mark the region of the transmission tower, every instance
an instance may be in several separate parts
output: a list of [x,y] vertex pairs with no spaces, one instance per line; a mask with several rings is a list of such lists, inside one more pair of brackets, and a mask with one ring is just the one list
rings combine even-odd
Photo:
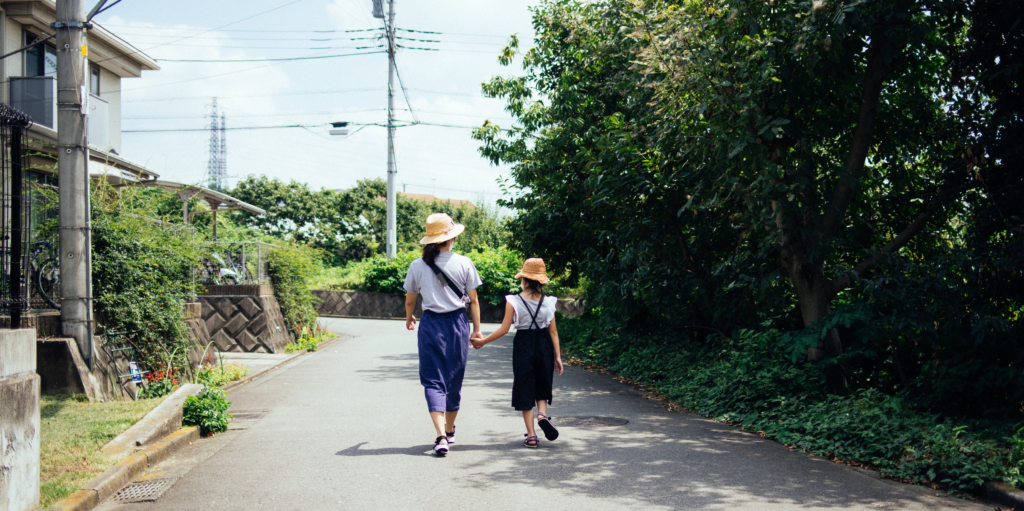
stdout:
[[217,98],[212,98],[211,113],[209,153],[209,159],[206,180],[211,188],[218,191],[223,191],[225,187],[226,169],[226,115],[219,112]]

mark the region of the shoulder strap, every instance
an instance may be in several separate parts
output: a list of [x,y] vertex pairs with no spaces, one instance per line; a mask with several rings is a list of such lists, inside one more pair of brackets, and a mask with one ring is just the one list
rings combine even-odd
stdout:
[[536,311],[532,311],[529,306],[521,295],[516,295],[519,297],[527,311],[531,316],[531,329],[536,329],[536,317],[540,310],[541,306],[543,302],[544,296],[542,295],[537,307]]
[[442,285],[444,285],[454,292],[461,301],[467,295],[455,283],[449,276],[434,263],[427,263],[434,273],[438,276],[441,281]]

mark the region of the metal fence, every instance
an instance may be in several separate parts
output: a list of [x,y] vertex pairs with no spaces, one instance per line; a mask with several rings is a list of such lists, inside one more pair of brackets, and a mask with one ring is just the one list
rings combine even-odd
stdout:
[[197,282],[201,284],[224,285],[235,285],[268,284],[270,280],[267,271],[267,257],[273,245],[261,242],[249,242],[218,241],[207,243],[201,269],[197,276]]
[[30,280],[28,252],[26,248],[27,236],[28,201],[24,192],[25,182],[25,165],[24,142],[25,132],[32,122],[28,116],[6,104],[0,103],[0,173],[0,249],[0,266],[5,271],[0,285],[0,313],[9,314],[11,329],[21,328],[21,316],[29,307],[27,284]]

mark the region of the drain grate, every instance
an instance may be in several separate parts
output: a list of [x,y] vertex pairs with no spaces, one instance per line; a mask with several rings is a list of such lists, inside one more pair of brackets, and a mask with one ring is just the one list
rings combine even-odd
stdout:
[[613,417],[589,416],[578,416],[574,417],[554,417],[552,422],[557,426],[576,427],[592,427],[621,426],[626,425],[629,421],[625,419]]
[[267,413],[251,413],[245,412],[247,413],[233,413],[232,416],[234,420],[257,420],[263,418]]
[[111,500],[128,503],[156,501],[172,484],[174,480],[168,479],[150,479],[152,480],[141,481],[133,483],[118,491]]

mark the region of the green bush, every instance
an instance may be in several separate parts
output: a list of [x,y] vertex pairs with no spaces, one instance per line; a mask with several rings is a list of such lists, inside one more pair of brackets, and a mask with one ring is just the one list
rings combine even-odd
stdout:
[[248,366],[229,362],[214,366],[204,366],[198,369],[196,373],[196,382],[204,385],[209,388],[219,389],[225,384],[229,382],[238,380],[248,375],[250,371]]
[[187,397],[183,406],[183,426],[199,426],[203,436],[221,432],[226,431],[233,415],[226,413],[231,404],[226,398],[226,393],[218,389],[206,387],[197,394]]
[[905,481],[935,483],[956,492],[975,491],[985,482],[993,480],[1024,488],[1024,429],[1018,424],[953,419],[913,409],[897,396],[887,396],[872,388],[845,395],[827,395],[823,390],[821,368],[805,362],[792,362],[792,336],[768,332],[738,331],[729,339],[713,336],[706,347],[690,352],[668,335],[649,332],[628,331],[602,319],[599,311],[585,318],[558,322],[565,353],[596,364],[653,388],[662,395],[699,414],[735,424],[744,429],[812,453],[876,466],[884,475]]
[[[165,221],[161,215],[161,206],[174,195],[157,189],[114,188],[105,180],[93,181],[91,198],[93,295],[101,329],[108,337],[114,332],[118,332],[116,341],[129,343],[138,350],[137,359],[144,367],[152,369],[160,366],[181,367],[189,346],[183,306],[194,294],[192,275],[200,261],[200,241],[190,227]],[[56,242],[58,227],[56,193],[46,188],[32,188],[42,221],[34,235],[39,239],[51,239]]]
[[284,244],[270,251],[267,260],[268,273],[285,320],[290,329],[297,332],[302,326],[316,323],[317,313],[313,304],[314,298],[308,284],[310,278],[321,271],[320,255],[318,251],[303,245],[293,244]]
[[411,263],[422,255],[417,251],[399,252],[396,257],[389,261],[384,255],[378,255],[369,259],[363,273],[365,291],[387,293],[402,295],[406,293],[403,287],[407,271]]
[[[504,304],[504,295],[520,292],[519,281],[512,278],[520,268],[522,259],[518,253],[507,248],[475,250],[464,254],[472,260],[484,283],[478,290],[478,295],[481,300],[496,305]],[[394,260],[389,261],[383,256],[376,256],[367,262],[363,274],[364,281],[363,289],[367,291],[389,293],[402,295],[406,293],[403,287],[408,268],[413,261],[422,256],[419,251],[400,252]]]

